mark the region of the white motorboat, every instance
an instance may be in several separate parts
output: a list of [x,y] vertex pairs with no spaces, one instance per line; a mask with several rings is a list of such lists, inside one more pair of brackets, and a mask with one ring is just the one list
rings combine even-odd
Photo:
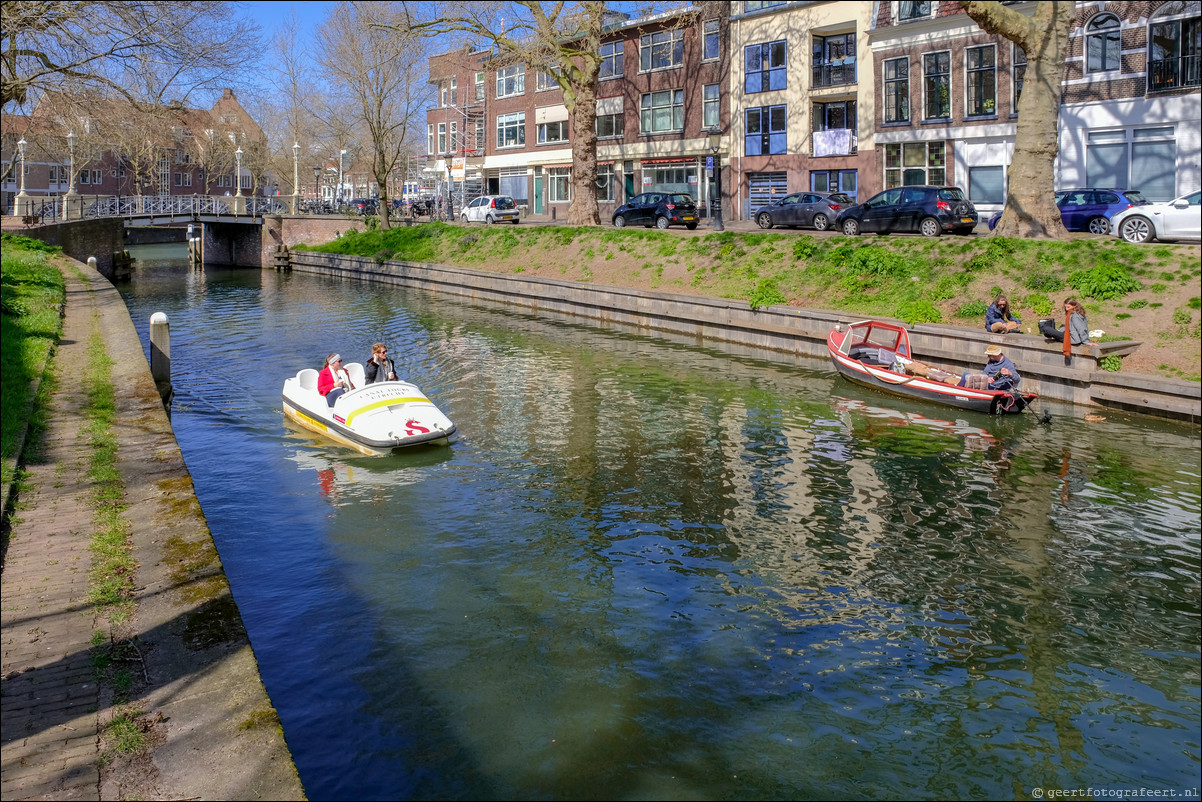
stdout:
[[284,414],[300,425],[370,456],[386,455],[394,450],[419,445],[447,445],[455,440],[456,427],[417,386],[408,382],[390,381],[366,384],[362,364],[350,363],[344,366],[355,388],[338,397],[332,408],[318,391],[318,370],[304,369],[284,381],[282,397]]

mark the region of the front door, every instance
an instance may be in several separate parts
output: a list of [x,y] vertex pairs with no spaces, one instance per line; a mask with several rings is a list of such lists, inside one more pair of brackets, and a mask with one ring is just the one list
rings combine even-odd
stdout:
[[544,203],[543,180],[543,176],[539,175],[534,177],[534,214],[544,214]]

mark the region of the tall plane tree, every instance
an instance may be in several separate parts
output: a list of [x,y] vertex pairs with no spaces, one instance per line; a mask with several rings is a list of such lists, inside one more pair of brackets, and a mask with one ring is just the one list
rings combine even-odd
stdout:
[[[569,225],[600,225],[599,209],[596,197],[597,162],[596,108],[598,79],[601,63],[600,48],[605,27],[609,19],[607,3],[594,0],[546,3],[535,0],[518,0],[507,5],[517,7],[524,12],[516,16],[494,4],[473,2],[457,3],[434,22],[411,24],[413,28],[432,34],[459,32],[492,45],[494,53],[490,63],[493,67],[524,63],[529,73],[542,72],[551,77],[561,89],[572,127],[572,192],[567,221]],[[679,6],[682,21],[696,15],[683,4],[663,3],[665,7]],[[406,10],[415,4],[405,3]]]
[[993,233],[997,236],[1036,238],[1061,238],[1067,234],[1054,199],[1054,166],[1059,147],[1058,124],[1069,33],[1076,11],[1076,3],[1041,0],[1030,17],[1000,3],[978,0],[961,0],[960,4],[971,18],[987,33],[1000,35],[1020,46],[1026,54],[1027,65],[1018,111],[1013,157],[1008,171],[1007,190],[1004,213]]
[[426,39],[409,25],[398,23],[391,3],[343,2],[335,8],[320,32],[321,63],[330,81],[332,94],[345,100],[343,107],[354,110],[356,126],[361,128],[369,144],[373,176],[377,184],[382,228],[388,228],[390,211],[388,177],[403,161],[414,126],[421,127],[429,95],[423,55]]

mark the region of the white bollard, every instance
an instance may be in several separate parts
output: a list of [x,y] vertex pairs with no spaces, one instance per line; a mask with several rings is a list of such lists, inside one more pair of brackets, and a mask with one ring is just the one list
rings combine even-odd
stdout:
[[152,377],[157,385],[169,385],[171,380],[170,332],[168,318],[163,312],[155,312],[150,319],[150,349],[151,355],[150,364]]
[[87,266],[93,270],[97,270],[97,260],[95,256],[90,256],[87,260]]

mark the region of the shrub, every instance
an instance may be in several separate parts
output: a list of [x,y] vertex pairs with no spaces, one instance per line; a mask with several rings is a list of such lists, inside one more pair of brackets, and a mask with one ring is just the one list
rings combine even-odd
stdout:
[[1049,317],[1053,309],[1053,304],[1051,300],[1047,295],[1040,293],[1032,293],[1024,297],[1022,303],[1024,308],[1031,309],[1034,314],[1041,318]]
[[1131,313],[1116,313],[1115,317],[1117,321],[1118,320],[1122,320],[1127,319],[1131,317]]
[[1197,309],[1202,308],[1202,298],[1196,297],[1191,297],[1187,303],[1187,306],[1191,309]]
[[818,244],[812,236],[806,235],[800,235],[795,238],[793,245],[793,255],[795,260],[800,261],[810,260],[819,250]]
[[1154,293],[1159,294],[1164,292],[1167,288],[1166,284],[1160,283],[1154,283],[1149,289]]
[[1121,369],[1122,360],[1121,356],[1114,354],[1110,354],[1103,357],[1099,360],[1099,366],[1102,370],[1110,372],[1119,372]]
[[989,297],[990,301],[996,298],[1004,292],[1000,286],[995,285],[990,288],[989,293]]
[[1147,299],[1137,299],[1129,304],[1128,308],[1133,310],[1143,308],[1149,305]]
[[986,312],[987,306],[986,302],[980,299],[967,302],[958,307],[954,313],[955,316],[961,318],[983,318]]
[[942,323],[942,316],[940,312],[933,304],[926,300],[912,300],[904,302],[895,310],[894,317],[904,321],[911,325],[919,323]]
[[1172,317],[1173,323],[1180,325],[1187,325],[1191,322],[1192,316],[1188,309],[1181,308],[1174,310]]
[[965,287],[970,278],[968,274],[962,273],[946,274],[940,277],[936,284],[932,293],[932,300],[937,301],[951,300]]
[[373,258],[377,265],[381,265],[386,261],[392,258],[394,252],[384,248],[376,253]]
[[1104,263],[1087,270],[1077,271],[1070,275],[1068,281],[1069,285],[1085,296],[1101,300],[1111,300],[1120,298],[1129,293],[1141,289],[1140,283],[1115,264]]
[[1057,275],[1048,271],[1033,271],[1027,275],[1023,282],[1025,288],[1042,292],[1055,292],[1059,290],[1063,287],[1063,280]]
[[787,298],[781,294],[773,280],[764,278],[758,285],[748,299],[749,306],[754,310],[774,305],[787,303]]

